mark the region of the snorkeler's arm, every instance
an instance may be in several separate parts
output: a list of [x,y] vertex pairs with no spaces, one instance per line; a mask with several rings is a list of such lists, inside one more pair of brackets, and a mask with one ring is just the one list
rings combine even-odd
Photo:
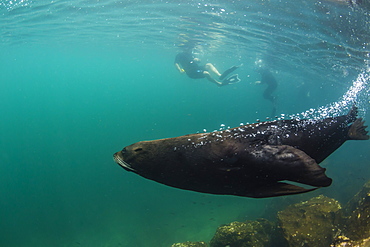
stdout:
[[181,67],[178,63],[175,63],[176,68],[177,68],[180,73],[184,73],[186,71],[182,68]]

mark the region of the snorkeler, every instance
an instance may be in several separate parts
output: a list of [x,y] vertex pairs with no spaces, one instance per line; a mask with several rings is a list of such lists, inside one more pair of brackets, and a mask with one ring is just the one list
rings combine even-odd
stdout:
[[[217,70],[213,64],[209,63],[203,65],[199,65],[200,59],[194,56],[191,50],[189,51],[185,51],[176,55],[175,61],[175,65],[177,69],[178,69],[180,73],[186,73],[190,78],[194,79],[198,79],[205,78],[209,81],[214,83],[219,86],[222,86],[236,83],[240,81],[237,73],[227,78],[226,77],[235,70],[241,66],[233,66],[227,70],[222,74]],[[214,79],[210,73],[211,72],[218,76],[219,80]]]
[[276,90],[277,86],[277,82],[275,78],[271,72],[268,69],[264,68],[259,68],[258,71],[261,75],[261,80],[256,82],[257,83],[263,84],[267,84],[267,87],[263,93],[263,97],[268,100],[272,102],[273,107],[271,115],[272,116],[276,115],[276,97],[271,94]]

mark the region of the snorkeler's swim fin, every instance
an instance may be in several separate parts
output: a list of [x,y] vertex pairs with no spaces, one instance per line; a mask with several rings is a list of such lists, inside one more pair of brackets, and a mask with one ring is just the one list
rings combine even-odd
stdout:
[[242,66],[242,64],[238,66],[232,66],[232,67],[228,69],[224,72],[222,74],[219,78],[221,81],[224,79],[231,73],[241,66]]
[[222,85],[234,84],[239,82],[241,81],[238,76],[238,74],[235,74],[222,81]]

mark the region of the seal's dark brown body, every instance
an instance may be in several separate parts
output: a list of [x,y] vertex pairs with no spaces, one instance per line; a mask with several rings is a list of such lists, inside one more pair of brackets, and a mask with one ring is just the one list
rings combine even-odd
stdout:
[[[201,192],[216,194],[224,194],[253,197],[268,197],[301,193],[310,191],[319,187],[329,186],[332,180],[325,175],[325,169],[317,165],[338,148],[347,140],[352,139],[364,140],[369,139],[361,118],[356,120],[357,112],[355,106],[348,115],[317,120],[282,120],[252,124],[216,132],[186,135],[180,137],[140,142],[133,144],[114,154],[115,161],[128,171],[132,171],[146,178],[174,187]],[[296,182],[316,187],[312,189],[307,189],[288,183],[290,181]]]

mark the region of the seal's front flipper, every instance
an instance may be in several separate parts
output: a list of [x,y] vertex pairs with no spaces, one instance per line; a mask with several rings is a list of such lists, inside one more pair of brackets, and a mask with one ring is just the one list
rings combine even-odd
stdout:
[[232,66],[232,67],[228,69],[223,73],[222,74],[219,78],[221,81],[224,79],[231,73],[241,66],[243,65],[238,65],[240,66]]
[[247,195],[256,198],[276,197],[277,196],[291,195],[309,192],[318,189],[316,188],[310,188],[308,189],[298,186],[282,182],[277,182],[277,183],[264,186],[259,188],[253,192],[253,195]]
[[240,82],[240,78],[239,80],[238,74],[235,74],[226,79],[222,82],[222,85],[234,84]]
[[369,126],[364,126],[364,121],[362,121],[362,118],[359,118],[355,120],[355,121],[350,127],[349,131],[348,132],[348,138],[351,140],[368,140],[369,138],[368,131],[365,129]]
[[288,145],[265,145],[256,147],[251,153],[254,158],[254,162],[259,164],[257,168],[265,173],[276,178],[276,181],[292,181],[316,187],[327,187],[332,183],[332,179],[328,178],[325,174],[326,169],[319,166],[314,159],[309,156],[303,151]]

